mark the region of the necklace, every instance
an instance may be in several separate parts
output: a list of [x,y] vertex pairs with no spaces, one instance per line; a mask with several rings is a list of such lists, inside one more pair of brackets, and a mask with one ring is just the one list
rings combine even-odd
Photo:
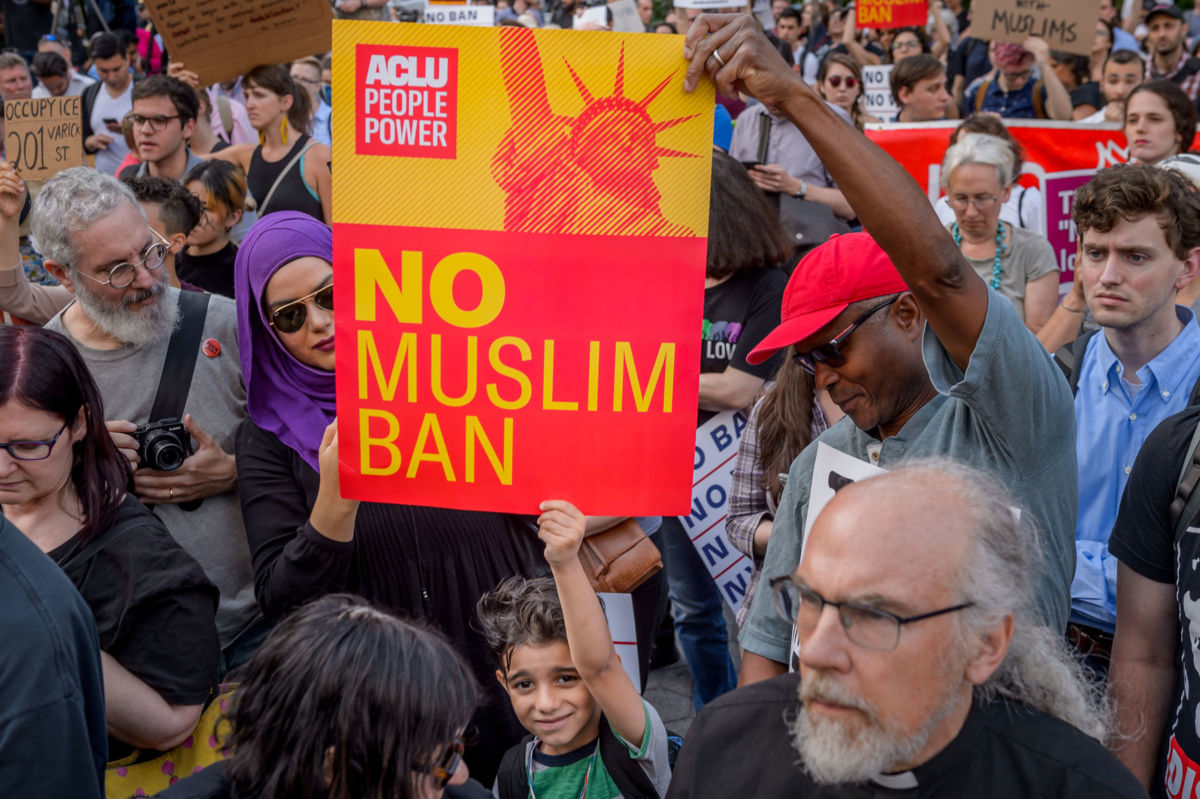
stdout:
[[[1001,260],[1007,249],[1004,241],[1003,223],[998,223],[995,240],[996,246],[990,287],[999,291],[1002,272]],[[952,229],[954,240],[957,246],[961,247],[962,237],[958,222],[955,222]]]
[[[527,752],[526,759],[526,770],[528,781],[530,799],[537,799],[534,791],[532,771],[533,757],[533,752],[540,743],[540,739],[535,737]],[[580,797],[582,799],[586,796],[588,784],[594,765],[599,746],[599,740],[597,739],[595,748],[593,749],[586,772]]]

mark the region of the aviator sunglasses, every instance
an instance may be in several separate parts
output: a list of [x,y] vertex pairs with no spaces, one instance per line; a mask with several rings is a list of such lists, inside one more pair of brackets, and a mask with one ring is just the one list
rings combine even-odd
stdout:
[[331,283],[305,296],[277,308],[270,316],[270,325],[280,333],[288,334],[296,332],[305,325],[307,318],[307,301],[311,299],[317,307],[327,311],[333,311],[333,284]]

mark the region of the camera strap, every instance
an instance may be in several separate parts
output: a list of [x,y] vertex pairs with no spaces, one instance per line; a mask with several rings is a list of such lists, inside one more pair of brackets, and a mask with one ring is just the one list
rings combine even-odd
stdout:
[[179,290],[178,302],[181,322],[170,338],[160,381],[148,421],[153,422],[167,418],[177,418],[182,422],[186,401],[192,380],[211,295],[206,292]]

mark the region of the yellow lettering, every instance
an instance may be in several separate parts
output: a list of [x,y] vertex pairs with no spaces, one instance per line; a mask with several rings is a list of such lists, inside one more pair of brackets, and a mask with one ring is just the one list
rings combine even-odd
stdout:
[[[406,475],[407,478],[414,478],[421,462],[441,463],[445,478],[449,482],[454,482],[455,478],[451,462],[436,414],[427,412],[424,416]],[[433,453],[425,452],[425,446],[431,435],[437,450]]]
[[411,332],[402,333],[390,374],[384,379],[382,362],[372,332],[367,330],[359,330],[358,335],[358,356],[359,400],[366,400],[368,396],[368,381],[369,373],[374,375],[382,400],[389,403],[393,400],[400,377],[402,358],[405,362],[404,369],[407,375],[407,402],[416,402],[417,383],[415,334]]
[[615,351],[614,372],[614,412],[622,412],[624,389],[624,378],[627,374],[638,413],[647,411],[661,376],[663,380],[663,411],[670,414],[672,407],[675,350],[674,342],[660,345],[644,395],[641,389],[632,352],[630,342],[617,342]]
[[[388,412],[380,410],[360,409],[360,427],[359,431],[360,447],[360,473],[365,476],[386,476],[394,474],[401,468],[401,453],[393,441],[398,437],[400,429],[399,422],[395,416]],[[386,466],[376,467],[371,465],[371,448],[374,446],[383,448],[389,456]],[[372,437],[370,433],[371,419],[383,419],[387,425],[387,433],[380,437]]]
[[[448,255],[439,262],[431,274],[429,290],[431,302],[440,317],[448,323],[463,328],[477,328],[490,323],[498,316],[505,300],[505,286],[503,276],[494,262],[480,254],[463,252]],[[467,310],[459,307],[453,296],[453,285],[457,276],[463,271],[470,271],[477,275],[482,286],[481,298],[477,308]]]
[[475,443],[478,442],[502,485],[512,485],[512,476],[513,419],[507,416],[503,421],[503,461],[498,457],[495,449],[486,435],[478,418],[469,414],[466,418],[466,455],[465,470],[467,483],[475,483]]
[[489,348],[488,359],[491,368],[501,376],[511,379],[517,383],[520,389],[519,397],[514,400],[506,400],[502,398],[495,383],[487,383],[486,392],[490,400],[496,407],[504,409],[520,409],[529,403],[532,395],[532,386],[529,377],[518,369],[502,362],[500,355],[503,347],[508,346],[516,347],[522,361],[529,361],[532,357],[529,345],[522,339],[512,336],[504,336],[493,341]]
[[573,401],[558,401],[553,398],[554,356],[555,342],[551,340],[544,340],[543,396],[543,410],[578,410],[578,403]]
[[442,383],[442,338],[440,334],[431,334],[431,387],[433,395],[438,402],[450,407],[461,407],[471,402],[474,398],[477,390],[478,356],[478,338],[474,336],[467,336],[466,371],[466,386],[462,395],[458,397],[450,397],[445,393]]
[[359,321],[375,322],[377,317],[376,303],[378,287],[399,322],[417,324],[422,322],[421,276],[422,253],[403,251],[400,276],[405,289],[401,289],[379,251],[372,249],[354,249],[355,319]]
[[596,341],[590,341],[589,347],[588,391],[587,411],[596,411],[598,406],[599,374],[599,364],[600,342]]

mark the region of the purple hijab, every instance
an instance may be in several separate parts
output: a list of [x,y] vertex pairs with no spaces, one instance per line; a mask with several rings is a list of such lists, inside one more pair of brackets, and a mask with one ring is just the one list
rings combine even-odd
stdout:
[[257,426],[274,434],[319,472],[318,451],[324,429],[336,416],[334,373],[302,364],[283,348],[263,311],[265,289],[269,280],[281,266],[303,257],[314,256],[332,263],[332,233],[330,228],[305,213],[282,211],[263,216],[250,230],[237,252],[234,277],[238,327],[238,343],[249,415]]

